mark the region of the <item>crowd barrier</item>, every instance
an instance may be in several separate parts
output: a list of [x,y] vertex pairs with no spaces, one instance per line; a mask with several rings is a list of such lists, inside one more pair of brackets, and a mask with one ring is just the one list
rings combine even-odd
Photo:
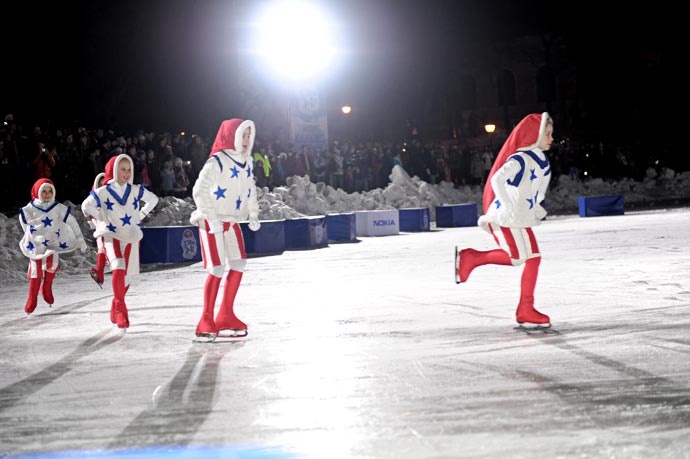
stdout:
[[[358,237],[397,235],[401,232],[418,232],[430,230],[430,208],[409,208],[405,209],[358,211],[352,213],[330,214],[326,216],[308,217],[285,220],[261,220],[261,229],[256,232],[249,230],[247,221],[240,223],[248,257],[282,254],[286,250],[314,249],[328,246],[329,242],[359,242]],[[163,227],[142,227],[144,235],[140,245],[140,259],[142,264],[196,262],[203,260],[197,226],[167,226]],[[476,226],[478,218],[477,204],[442,205],[435,207],[437,228]],[[622,195],[579,197],[579,213],[581,217],[624,214],[624,199]]]
[[141,227],[144,235],[140,245],[140,261],[142,264],[153,263],[171,263],[192,262],[201,261],[201,247],[198,232],[198,227],[194,226],[168,226],[164,227]]
[[285,246],[286,250],[312,249],[328,246],[328,242],[325,216],[318,216],[316,217],[308,217],[285,220],[284,224],[285,232]]
[[422,208],[407,208],[399,209],[399,230],[403,232],[421,232],[430,230],[430,210],[427,206]]
[[356,223],[356,218],[354,213],[339,213],[337,214],[330,214],[326,216],[327,239],[329,243],[334,242],[360,242],[357,238]]
[[472,203],[470,204],[446,205],[436,206],[435,210],[436,214],[436,228],[447,227],[463,227],[476,226],[478,219],[477,203]]
[[251,257],[282,254],[286,249],[285,220],[263,220],[259,231],[251,231],[248,226],[248,222],[241,222],[240,225],[243,234],[245,245],[245,249],[248,257]]
[[400,233],[399,224],[399,213],[396,208],[391,210],[381,210],[359,211],[355,211],[356,227],[357,236],[381,236],[396,235]]
[[579,213],[579,217],[609,216],[608,215],[624,215],[624,195],[603,195],[601,196],[579,197],[578,201]]

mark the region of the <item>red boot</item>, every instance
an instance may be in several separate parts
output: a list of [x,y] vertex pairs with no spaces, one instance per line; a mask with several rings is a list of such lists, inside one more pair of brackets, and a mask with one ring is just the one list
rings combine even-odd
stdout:
[[129,328],[128,310],[125,301],[125,295],[128,289],[125,286],[125,270],[119,269],[113,270],[112,281],[112,286],[114,294],[115,317],[118,328],[123,329]]
[[52,286],[54,278],[55,278],[56,272],[44,271],[44,278],[42,286],[41,293],[45,301],[51,306],[54,304],[54,299],[52,290]]
[[501,249],[497,249],[489,251],[479,251],[472,249],[466,249],[459,251],[456,245],[455,250],[455,279],[457,284],[466,282],[470,274],[476,267],[488,264],[505,265],[512,265],[511,259],[507,253]]
[[521,280],[521,291],[520,302],[517,308],[516,315],[516,319],[519,325],[528,328],[547,328],[551,326],[549,316],[541,313],[534,308],[534,293],[541,257],[536,257],[526,261]]
[[[117,310],[115,296],[111,301],[110,320],[112,324],[116,324],[117,322]],[[125,296],[130,286],[128,284],[125,288]]]
[[218,328],[214,320],[214,312],[215,304],[221,280],[221,278],[212,275],[208,275],[204,289],[204,304],[202,316],[196,328],[195,335],[201,339],[199,340],[209,342],[214,340],[218,334]]
[[215,322],[218,328],[218,336],[227,337],[243,337],[247,335],[247,325],[237,318],[234,312],[234,302],[243,274],[241,271],[230,270],[225,283],[224,289],[224,293],[220,309],[216,318]]
[[104,283],[104,272],[106,261],[106,254],[104,253],[98,253],[97,255],[96,268],[97,276],[100,281],[100,285]]
[[37,306],[38,297],[38,293],[41,285],[41,278],[30,278],[29,291],[27,300],[25,306],[25,312],[28,314],[34,313],[33,312]]

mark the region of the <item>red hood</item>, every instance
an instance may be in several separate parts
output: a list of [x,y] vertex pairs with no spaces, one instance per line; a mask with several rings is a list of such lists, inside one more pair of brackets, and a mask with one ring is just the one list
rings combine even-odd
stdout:
[[547,112],[540,114],[530,114],[523,118],[513,130],[506,140],[495,160],[487,178],[483,195],[483,206],[485,214],[494,200],[495,196],[491,183],[491,179],[497,170],[506,162],[508,158],[519,150],[530,150],[536,147],[539,143],[544,134],[547,122],[550,118]]
[[250,120],[235,119],[225,120],[222,122],[210,152],[209,157],[215,153],[224,150],[231,150],[238,152],[242,152],[242,133],[246,127],[250,127],[250,137],[247,151],[247,155],[251,155],[256,132],[254,123]]
[[[116,173],[119,162],[124,158],[128,159],[133,166],[133,159],[129,155],[125,154],[121,154],[110,158],[106,164],[105,169],[105,176],[102,183],[104,185],[110,183],[110,181],[117,182],[117,178]],[[130,175],[129,183],[132,184],[133,182],[133,174]]]
[[41,190],[45,185],[50,186],[53,190],[53,200],[55,200],[56,191],[55,187],[53,183],[50,179],[45,178],[41,178],[36,181],[33,186],[31,190],[31,195],[32,199],[40,199]]

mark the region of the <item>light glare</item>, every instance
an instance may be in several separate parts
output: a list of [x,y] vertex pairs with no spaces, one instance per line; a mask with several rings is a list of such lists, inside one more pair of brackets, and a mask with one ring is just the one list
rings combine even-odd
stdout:
[[270,5],[259,18],[257,26],[257,52],[263,60],[268,70],[275,76],[283,80],[296,81],[307,80],[318,75],[331,64],[335,54],[332,31],[334,28],[327,16],[316,5],[305,2],[281,2]]

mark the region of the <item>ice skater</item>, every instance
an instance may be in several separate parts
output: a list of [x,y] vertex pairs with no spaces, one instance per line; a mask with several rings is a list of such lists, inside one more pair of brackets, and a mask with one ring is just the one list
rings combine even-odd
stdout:
[[113,297],[111,304],[110,321],[124,331],[130,326],[125,296],[128,291],[132,277],[139,274],[139,243],[143,236],[140,226],[142,220],[156,207],[159,197],[147,189],[143,185],[133,184],[133,160],[126,154],[121,154],[110,159],[105,167],[104,185],[92,191],[82,204],[84,214],[94,219],[96,228],[93,235],[96,240],[103,237],[106,257],[111,269]]
[[[89,275],[97,284],[101,289],[104,282],[104,273],[106,261],[105,244],[104,238],[102,236],[96,239],[97,250],[96,261],[96,267],[90,269]],[[84,211],[83,205],[86,201],[82,202],[82,210],[91,229],[96,231],[96,224],[97,222],[96,217],[89,216]],[[105,173],[99,173],[94,180],[92,191],[100,188],[103,184]]]
[[28,276],[29,280],[29,292],[24,311],[29,315],[33,313],[37,305],[39,289],[46,303],[51,306],[55,303],[52,288],[54,279],[59,268],[60,255],[79,249],[84,252],[88,249],[78,223],[71,212],[71,208],[56,201],[56,189],[52,181],[45,177],[36,181],[31,190],[31,201],[25,206],[19,210],[19,219],[23,232],[23,236],[20,242],[20,248],[22,252],[29,260]]
[[479,218],[478,225],[490,233],[500,248],[488,251],[480,251],[469,248],[459,251],[455,247],[455,268],[456,284],[466,282],[472,270],[479,266],[490,264],[512,266],[524,265],[521,281],[521,292],[515,318],[521,328],[547,328],[551,326],[550,317],[536,310],[534,306],[534,293],[541,256],[532,227],[540,225],[547,213],[542,204],[549,184],[551,169],[545,151],[549,150],[553,141],[553,121],[547,112],[540,114],[528,114],[513,130],[502,147],[489,173],[483,195],[484,215]]
[[[197,207],[190,217],[191,223],[198,226],[204,267],[209,272],[204,287],[204,304],[201,318],[196,328],[196,341],[209,342],[221,337],[244,337],[248,334],[247,325],[238,318],[234,311],[234,301],[242,279],[247,257],[241,228],[238,222],[248,220],[251,231],[258,231],[260,227],[255,180],[253,170],[252,150],[256,133],[254,124],[251,120],[231,119],[222,122],[214,142],[208,159],[202,168],[193,189],[193,198]],[[223,296],[218,314],[214,317],[215,302],[226,265],[229,269],[225,280]]]

